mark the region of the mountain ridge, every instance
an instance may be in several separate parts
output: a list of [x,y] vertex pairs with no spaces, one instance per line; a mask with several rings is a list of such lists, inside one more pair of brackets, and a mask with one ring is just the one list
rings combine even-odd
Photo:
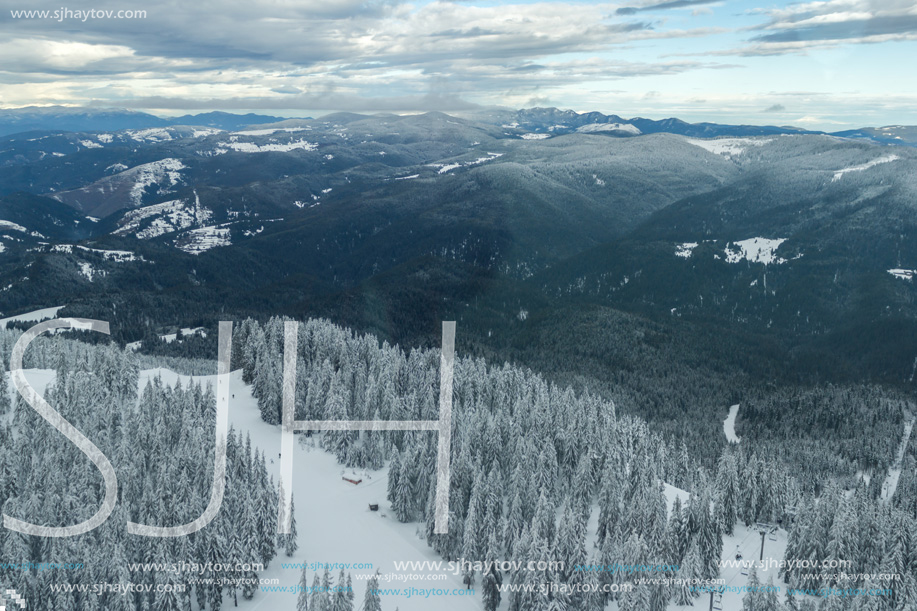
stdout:
[[[890,126],[866,127],[830,132],[787,126],[742,124],[736,125],[707,122],[689,123],[675,117],[652,119],[641,117],[624,118],[615,114],[606,114],[596,111],[580,112],[552,107],[533,107],[522,109],[484,109],[455,113],[455,117],[466,117],[481,122],[512,129],[523,128],[535,133],[569,133],[589,125],[616,125],[627,126],[640,131],[622,135],[637,135],[663,132],[694,137],[752,136],[790,134],[825,134],[839,137],[865,139],[889,145],[917,146],[917,126]],[[34,131],[90,132],[177,126],[197,126],[231,130],[254,126],[265,126],[287,122],[312,120],[308,117],[281,117],[251,113],[240,114],[215,111],[171,117],[162,117],[129,109],[51,106],[0,109],[0,137]],[[365,114],[345,112],[325,115],[320,119],[345,123],[376,117],[396,118],[409,115],[393,115],[389,113]],[[450,116],[436,111],[430,111],[439,115]]]

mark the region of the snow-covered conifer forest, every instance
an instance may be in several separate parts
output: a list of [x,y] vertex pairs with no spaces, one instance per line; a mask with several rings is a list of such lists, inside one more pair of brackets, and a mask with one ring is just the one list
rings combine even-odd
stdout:
[[[739,411],[739,443],[723,444],[715,459],[695,455],[653,430],[643,419],[619,412],[608,398],[555,383],[526,368],[459,355],[455,365],[453,442],[448,535],[433,534],[436,436],[424,431],[331,431],[314,435],[297,433],[299,451],[330,458],[323,465],[365,478],[388,517],[373,516],[369,531],[340,518],[317,524],[305,519],[302,506],[320,504],[329,490],[294,490],[294,534],[276,535],[278,494],[275,458],[283,379],[283,319],[238,323],[233,336],[233,423],[227,444],[227,485],[220,515],[206,528],[186,537],[150,538],[126,534],[126,521],[165,526],[191,522],[206,506],[213,477],[216,360],[171,359],[170,368],[152,369],[149,357],[113,345],[88,343],[71,331],[35,341],[25,356],[27,377],[64,416],[98,445],[116,467],[120,488],[117,507],[103,527],[74,538],[43,538],[0,530],[4,560],[82,566],[27,571],[0,564],[1,577],[39,609],[220,609],[225,607],[345,610],[430,608],[663,610],[706,605],[709,597],[683,586],[638,583],[642,575],[584,569],[597,566],[676,565],[678,577],[779,585],[783,588],[878,587],[872,580],[841,580],[810,568],[776,568],[743,576],[738,567],[722,566],[737,550],[757,560],[759,522],[776,526],[764,549],[769,559],[852,560],[855,574],[900,574],[894,593],[872,608],[826,596],[823,608],[911,610],[917,602],[917,481],[913,449],[897,450],[910,413],[877,389],[828,387],[800,394],[780,393],[751,398]],[[439,350],[398,347],[315,318],[299,326],[296,420],[434,420],[438,415]],[[90,462],[8,388],[1,406],[0,485],[3,513],[47,526],[77,522],[95,513],[104,489]],[[332,529],[341,540],[358,533],[369,556],[379,544],[375,530],[393,529],[399,522],[415,526],[396,535],[428,550],[420,559],[535,562],[536,570],[465,567],[450,578],[476,594],[439,605],[440,599],[413,601],[389,593],[389,585],[343,570],[276,570],[287,559],[306,562],[336,555],[315,533]],[[762,592],[717,596],[717,603],[758,610],[815,608],[819,598]],[[783,404],[805,411],[805,418],[833,433],[812,444],[806,435],[766,433],[769,416]],[[180,562],[202,565],[246,563],[258,567],[219,573],[176,571],[163,568]],[[270,592],[250,580],[280,574],[282,584],[303,586],[300,592]],[[151,592],[91,592],[100,583],[152,586]],[[6,363],[18,331],[4,331],[0,343]],[[861,406],[871,404],[888,411],[886,417],[863,415]],[[709,433],[725,437],[721,423]],[[892,441],[869,442],[881,433]]]

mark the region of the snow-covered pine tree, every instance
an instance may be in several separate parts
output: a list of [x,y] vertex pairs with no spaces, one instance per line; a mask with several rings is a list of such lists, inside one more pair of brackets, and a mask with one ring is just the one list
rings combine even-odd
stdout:
[[0,366],[0,415],[6,415],[12,408],[12,404],[10,391],[11,387],[9,383],[9,375],[4,362],[4,366]]
[[309,607],[309,593],[307,571],[304,565],[303,567],[298,586],[298,591],[296,611],[308,611]]
[[331,611],[353,611],[353,607],[347,596],[346,589],[346,579],[344,570],[341,568],[337,580],[337,585],[332,596]]
[[293,556],[298,549],[298,541],[297,526],[295,514],[295,506],[293,496],[291,493],[290,513],[291,511],[291,522],[290,533],[283,535],[283,548],[286,556],[289,557]]
[[382,607],[380,597],[378,591],[379,590],[378,571],[375,575],[367,581],[366,591],[361,611],[382,611]]
[[328,611],[325,604],[325,600],[327,593],[322,590],[322,584],[320,581],[319,574],[316,572],[313,576],[312,584],[309,597],[309,605],[312,611]]

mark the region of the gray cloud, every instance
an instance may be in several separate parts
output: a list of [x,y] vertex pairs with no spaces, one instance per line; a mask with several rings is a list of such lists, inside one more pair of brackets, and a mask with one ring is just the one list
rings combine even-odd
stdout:
[[[782,29],[776,32],[756,36],[751,39],[753,42],[772,43],[819,41],[841,41],[913,33],[917,33],[917,15],[892,16],[878,17],[867,19],[854,19],[832,23],[819,23],[815,25],[803,27]],[[791,22],[797,23],[798,19]]]
[[774,104],[761,111],[767,113],[775,113],[784,112],[786,109],[784,105],[780,104]]
[[[477,109],[480,105],[452,96],[434,93],[418,96],[370,97],[337,93],[309,94],[282,98],[260,97],[237,97],[208,99],[156,96],[119,101],[119,106],[130,109],[191,110],[236,110],[240,109],[279,110],[300,110],[379,111],[463,111]],[[111,105],[107,100],[97,100],[87,104],[91,106],[103,107]]]
[[621,15],[633,15],[639,12],[691,7],[716,3],[721,0],[672,0],[670,1],[642,6],[622,7],[617,9],[616,14]]

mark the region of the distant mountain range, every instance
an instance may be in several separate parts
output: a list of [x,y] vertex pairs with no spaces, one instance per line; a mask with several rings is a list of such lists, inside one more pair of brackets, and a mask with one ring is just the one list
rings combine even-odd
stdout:
[[870,378],[908,385],[917,355],[917,151],[875,139],[906,140],[907,129],[865,130],[843,137],[785,129],[658,122],[544,109],[489,111],[458,117],[435,112],[411,116],[339,114],[228,129],[211,126],[163,126],[87,132],[46,131],[0,136],[0,317],[35,308],[67,304],[63,314],[111,320],[113,336],[124,343],[167,332],[162,325],[194,328],[244,316],[321,315],[403,345],[434,344],[440,320],[459,320],[464,340],[484,354],[557,368],[576,361],[571,371],[603,379],[624,357],[617,346],[658,361],[671,350],[715,369],[754,368],[766,378]]
[[[603,131],[613,135],[624,136],[658,133],[668,133],[704,138],[727,136],[753,136],[808,133],[813,134],[826,133],[788,126],[733,125],[710,123],[688,123],[675,118],[656,120],[637,118],[626,119],[619,116],[593,112],[580,113],[554,108],[532,108],[519,110],[494,109],[474,111],[461,115],[471,120],[509,128],[522,128],[534,134],[556,134]],[[178,126],[193,126],[232,130],[250,126],[279,123],[290,119],[266,115],[213,112],[164,118],[142,112],[119,109],[99,109],[53,106],[0,109],[0,136],[31,131],[53,131],[86,132]],[[911,126],[863,127],[831,133],[838,137],[867,139],[886,144],[917,146],[917,127]]]
[[64,131],[77,132],[114,131],[126,129],[138,129],[179,125],[202,126],[224,129],[238,129],[248,125],[277,122],[284,119],[278,117],[248,113],[243,115],[221,112],[212,112],[169,118],[163,118],[142,112],[119,109],[92,109],[73,107],[51,106],[53,107],[29,107],[13,109],[0,109],[0,136],[31,131]]

